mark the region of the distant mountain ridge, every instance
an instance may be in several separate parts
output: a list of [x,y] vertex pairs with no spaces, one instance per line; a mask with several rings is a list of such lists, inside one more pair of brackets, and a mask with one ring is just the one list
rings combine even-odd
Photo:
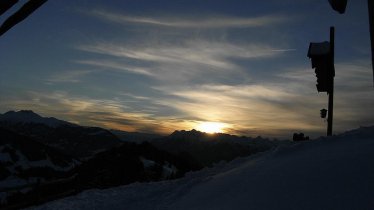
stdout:
[[0,114],[0,120],[1,122],[20,123],[29,123],[42,124],[46,125],[50,127],[56,127],[66,125],[72,126],[76,124],[65,121],[57,119],[53,117],[43,117],[30,110],[21,110],[19,111],[9,111],[3,114]]
[[[111,132],[103,128],[82,126],[77,125],[51,117],[43,117],[29,110],[10,111],[0,115],[0,208],[9,205],[11,209],[16,209],[76,193],[85,189],[110,187],[127,184],[134,182],[157,181],[181,177],[188,171],[201,169],[201,166],[190,161],[161,150],[146,142],[140,144],[122,141]],[[127,134],[135,140],[136,136],[150,138],[155,136],[149,134],[121,132]]]
[[81,194],[49,203],[34,209],[50,209],[136,209],[148,210],[159,209],[171,210],[210,209],[235,209],[242,210],[253,209],[257,210],[320,209],[344,210],[359,209],[373,209],[374,178],[374,125],[357,129],[329,137],[322,137],[311,141],[295,142],[287,146],[282,146],[254,157],[242,158],[227,164],[221,164],[190,174],[175,182],[141,183],[136,185],[100,190],[87,191]]
[[236,143],[241,142],[248,142],[248,140],[254,140],[252,141],[259,140],[269,140],[267,139],[259,136],[255,138],[244,136],[240,136],[223,133],[216,133],[212,134],[203,132],[193,129],[189,131],[183,130],[177,130],[165,138],[173,139],[188,140],[210,141],[224,141],[228,142],[235,141]]
[[141,143],[147,141],[151,141],[155,139],[164,137],[158,134],[147,133],[135,132],[130,132],[118,130],[111,129],[110,132],[117,136],[121,141],[128,142]]
[[242,136],[241,137],[222,133],[210,134],[193,129],[190,131],[180,130],[182,131],[174,131],[171,135],[153,140],[151,143],[152,144],[159,149],[166,151],[178,156],[185,157],[194,161],[203,166],[210,166],[213,164],[223,160],[230,161],[236,158],[250,155],[270,149],[281,143],[277,141],[272,141],[259,137],[254,138]]
[[[77,193],[85,189],[112,187],[127,184],[134,182],[142,182],[157,181],[177,178],[182,176],[188,171],[201,169],[199,165],[193,165],[188,161],[158,149],[148,143],[139,144],[128,142],[122,142],[114,147],[108,148],[98,152],[89,158],[84,158],[80,160],[65,154],[66,150],[61,149],[57,150],[52,147],[40,142],[35,136],[21,134],[11,131],[0,126],[0,209],[9,204],[9,209],[17,209],[42,202]],[[75,135],[79,134],[79,129],[77,133],[72,133]],[[23,128],[34,128],[32,126]],[[90,143],[85,143],[90,147]]]
[[66,154],[76,158],[87,158],[99,152],[118,146],[121,142],[117,137],[107,130],[99,127],[93,127],[81,126],[68,122],[51,117],[43,117],[30,110],[22,110],[20,111],[10,111],[0,115],[0,127],[7,129],[16,133],[35,138],[39,142],[51,147],[57,149]]

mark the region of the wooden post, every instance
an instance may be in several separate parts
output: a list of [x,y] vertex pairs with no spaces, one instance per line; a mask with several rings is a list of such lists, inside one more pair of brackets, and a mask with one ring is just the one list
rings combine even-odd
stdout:
[[373,78],[373,87],[374,85],[374,24],[374,0],[368,0],[368,3],[369,19],[370,37],[371,41],[371,56],[372,60]]
[[328,93],[329,97],[328,102],[328,119],[327,136],[332,136],[333,120],[333,104],[334,86],[334,78],[335,74],[334,65],[334,31],[335,33],[334,27],[330,27],[330,44],[331,60],[332,64],[331,65],[332,67],[331,71],[332,71],[330,76],[332,77],[331,79],[330,90]]

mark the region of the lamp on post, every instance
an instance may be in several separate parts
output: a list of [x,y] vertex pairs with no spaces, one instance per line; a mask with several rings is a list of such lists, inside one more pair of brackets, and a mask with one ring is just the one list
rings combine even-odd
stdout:
[[328,101],[328,117],[327,136],[332,136],[333,116],[333,106],[334,84],[335,69],[334,64],[334,37],[335,31],[334,27],[330,27],[330,41],[321,42],[317,43],[310,43],[307,56],[311,59],[312,66],[315,70],[317,81],[316,87],[318,92],[327,92],[328,96],[329,96]]

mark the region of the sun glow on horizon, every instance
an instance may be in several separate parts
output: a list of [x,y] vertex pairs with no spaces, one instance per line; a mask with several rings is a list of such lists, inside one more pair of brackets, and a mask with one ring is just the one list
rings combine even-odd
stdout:
[[196,129],[203,132],[212,134],[215,133],[220,133],[224,132],[224,128],[227,127],[226,124],[217,122],[201,122],[201,123],[197,125]]

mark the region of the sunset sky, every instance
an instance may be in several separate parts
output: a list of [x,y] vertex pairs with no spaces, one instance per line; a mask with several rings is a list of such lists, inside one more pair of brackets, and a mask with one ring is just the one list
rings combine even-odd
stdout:
[[[329,26],[336,26],[334,134],[361,126],[374,125],[374,94],[370,55],[370,44],[366,0],[354,0],[348,2],[346,14],[341,15],[331,9],[327,0],[158,0],[63,0],[50,0],[27,19],[0,37],[0,112],[25,109],[32,110],[44,116],[51,116],[83,125],[119,129],[128,131],[151,132],[167,134],[175,130],[197,129],[208,122],[214,123],[227,133],[240,135],[291,138],[293,132],[302,132],[312,137],[326,134],[326,123],[319,115],[319,110],[327,107],[327,95],[316,91],[316,78],[307,55],[309,42],[320,42],[329,40]],[[0,17],[2,23],[17,7]],[[19,1],[18,8],[26,1]]]

